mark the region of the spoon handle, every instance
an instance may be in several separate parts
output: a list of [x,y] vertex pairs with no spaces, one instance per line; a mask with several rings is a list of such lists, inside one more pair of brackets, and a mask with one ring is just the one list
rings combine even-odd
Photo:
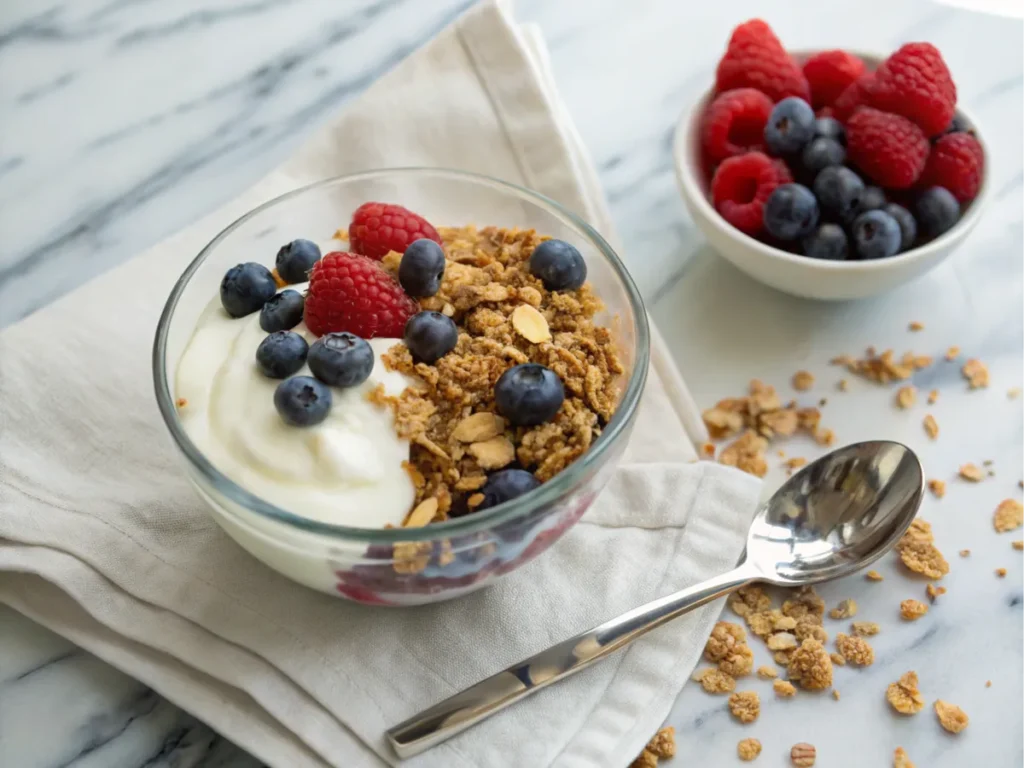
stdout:
[[689,588],[650,602],[557,644],[477,683],[388,730],[386,735],[400,758],[411,757],[439,743],[540,689],[577,672],[628,644],[638,637],[675,618],[758,579],[760,574],[751,566],[741,563],[737,569]]

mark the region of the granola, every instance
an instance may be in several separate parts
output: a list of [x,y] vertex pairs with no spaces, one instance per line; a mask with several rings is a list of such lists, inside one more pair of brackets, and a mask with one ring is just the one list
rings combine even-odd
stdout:
[[958,734],[964,730],[969,724],[969,717],[957,706],[941,700],[936,700],[934,707],[937,716],[942,727],[947,731],[954,734]]
[[734,717],[742,723],[748,724],[756,720],[760,712],[760,703],[758,694],[753,691],[734,692],[730,697],[728,701],[728,706],[731,713]]
[[792,384],[794,388],[799,391],[806,391],[812,388],[815,380],[814,375],[807,371],[802,370],[795,373],[792,378]]
[[984,479],[985,475],[984,471],[972,463],[966,463],[959,468],[958,473],[960,477],[971,482],[980,482]]
[[1004,499],[997,507],[993,515],[993,526],[998,533],[1003,533],[1011,531],[1021,527],[1024,523],[1024,505],[1020,502],[1014,499]]
[[629,768],[656,768],[660,758],[672,758],[676,752],[675,732],[673,726],[667,726],[660,729],[651,739],[639,755],[634,759]]
[[790,679],[796,681],[803,687],[810,690],[821,690],[829,687],[832,682],[832,660],[819,639],[807,638],[802,643],[800,647],[794,651],[790,659],[788,667]]
[[865,578],[870,581],[879,582],[884,580],[884,576],[875,570],[870,570],[865,574]]
[[897,747],[894,753],[893,760],[893,768],[915,768],[914,762],[911,762],[905,750],[901,747]]
[[894,710],[902,714],[911,715],[918,713],[924,706],[924,700],[918,688],[918,677],[915,671],[908,671],[896,682],[892,683],[888,686],[886,696],[887,700]]
[[926,414],[923,420],[923,426],[928,437],[933,440],[938,438],[939,431],[939,426],[935,418],[930,414]]
[[911,385],[907,385],[899,388],[896,394],[896,405],[902,409],[909,409],[916,403],[917,395],[917,391],[915,387]]
[[910,570],[923,575],[930,579],[940,579],[950,570],[947,562],[941,553],[935,546],[930,524],[919,518],[913,521],[905,534],[897,544],[896,549],[904,565]]
[[892,349],[876,354],[875,348],[869,348],[864,358],[856,359],[843,355],[833,359],[831,364],[844,365],[851,372],[873,382],[885,384],[897,380],[905,380],[911,377],[914,371],[928,367],[932,362],[932,357],[916,355],[911,352],[906,352],[898,361]]
[[795,686],[791,683],[787,681],[776,679],[773,684],[773,689],[776,695],[780,698],[789,698],[795,696],[796,692]]
[[929,609],[928,605],[920,601],[912,599],[908,599],[901,602],[900,607],[900,613],[902,618],[909,621],[913,621],[922,617],[927,613]]
[[748,738],[740,741],[737,745],[737,753],[739,758],[743,761],[747,762],[752,761],[758,757],[763,749],[760,741],[754,738]]
[[836,637],[836,647],[849,663],[858,666],[870,666],[874,661],[874,652],[872,646],[862,637],[856,635],[850,636],[839,632]]
[[857,612],[857,604],[855,600],[851,599],[844,599],[836,607],[829,612],[830,619],[839,620],[853,617]]
[[989,372],[986,365],[978,359],[969,359],[964,365],[961,370],[963,377],[968,380],[970,389],[986,388],[989,384]]
[[928,480],[928,487],[929,489],[935,497],[941,499],[945,494],[946,485],[944,481],[936,479]]
[[704,691],[711,694],[717,694],[730,693],[735,690],[736,684],[736,679],[716,668],[707,668],[694,675],[694,679],[701,684]]
[[852,622],[851,629],[856,635],[863,636],[872,636],[878,634],[880,630],[880,626],[874,622],[862,621]]

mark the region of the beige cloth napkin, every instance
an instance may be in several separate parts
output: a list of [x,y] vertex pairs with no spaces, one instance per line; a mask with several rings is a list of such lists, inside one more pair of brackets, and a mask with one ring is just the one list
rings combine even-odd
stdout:
[[[384,741],[384,729],[472,682],[556,641],[648,600],[722,572],[735,564],[759,489],[756,480],[719,465],[692,463],[700,418],[660,340],[631,444],[608,487],[580,523],[544,555],[488,589],[443,605],[389,611],[353,605],[297,586],[253,560],[217,528],[190,487],[151,398],[150,345],[161,305],[179,273],[216,231],[251,207],[281,192],[323,177],[370,167],[425,164],[477,170],[537,189],[574,209],[610,236],[610,224],[593,169],[557,98],[537,32],[515,26],[504,3],[490,1],[475,8],[380,81],[286,165],[222,210],[0,335],[0,599],[155,688],[273,766],[378,766],[397,762]],[[710,605],[642,639],[617,656],[537,695],[407,763],[416,766],[624,766],[663,721],[695,663],[719,609]]]

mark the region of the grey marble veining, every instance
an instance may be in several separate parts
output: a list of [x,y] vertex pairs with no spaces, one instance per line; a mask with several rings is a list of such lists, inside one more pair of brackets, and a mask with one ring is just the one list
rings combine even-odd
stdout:
[[[539,24],[548,42],[557,85],[601,174],[630,266],[701,405],[741,391],[754,375],[786,392],[792,372],[806,368],[818,377],[812,399],[825,398],[824,421],[843,442],[875,437],[903,440],[921,454],[928,474],[949,481],[946,499],[927,499],[924,512],[951,564],[947,594],[917,623],[898,620],[899,600],[923,596],[923,585],[900,574],[891,558],[882,563],[883,583],[850,578],[822,590],[830,604],[854,596],[863,619],[881,622],[874,666],[835,672],[841,701],[811,694],[776,703],[764,681],[742,681],[762,694],[762,715],[752,727],[732,722],[722,700],[688,685],[671,714],[686,765],[732,765],[737,740],[754,735],[765,744],[764,765],[785,765],[790,744],[810,740],[826,766],[890,765],[893,747],[903,745],[920,768],[1022,765],[1022,555],[991,530],[990,513],[1001,498],[1018,497],[1022,455],[1021,400],[1008,400],[1006,390],[1021,384],[1022,208],[1024,193],[1021,22],[927,3],[872,0],[851,4],[779,0],[697,4],[663,0],[518,0],[516,16]],[[0,11],[0,328],[186,225],[257,180],[378,76],[450,21],[470,0],[81,0],[75,3],[5,0]],[[789,47],[844,47],[883,52],[908,39],[929,39],[941,48],[992,152],[993,199],[978,229],[955,257],[925,277],[885,297],[829,306],[785,297],[748,279],[711,253],[687,217],[675,187],[670,150],[674,122],[707,86],[730,27],[755,14],[768,19]],[[254,766],[259,763],[142,685],[4,607],[0,607],[0,767]],[[891,391],[852,378],[827,363],[836,353],[858,353],[869,344],[940,356],[951,343],[989,363],[992,387],[968,393],[956,364],[939,364],[914,375],[918,390],[940,389],[940,401],[930,408],[943,428],[940,441],[926,441],[920,424],[924,408],[895,411]],[[894,717],[884,703],[884,686],[912,667],[919,672],[929,709],[913,718]],[[941,732],[929,706],[938,696],[960,704],[973,718],[959,738]],[[954,479],[959,464],[993,459],[996,476],[975,487]],[[822,449],[798,438],[783,446],[789,455],[813,457]],[[908,334],[909,320],[925,321],[925,331]],[[851,378],[849,393],[836,392],[835,382]],[[770,660],[756,643],[757,665]],[[844,625],[828,621],[830,635]],[[768,485],[783,475],[775,466]]]

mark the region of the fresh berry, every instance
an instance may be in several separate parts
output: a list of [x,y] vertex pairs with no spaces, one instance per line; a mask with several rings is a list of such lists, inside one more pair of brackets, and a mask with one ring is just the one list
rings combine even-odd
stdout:
[[813,105],[818,108],[832,105],[846,88],[861,77],[865,70],[864,62],[859,58],[843,50],[827,50],[813,55],[804,63],[803,72],[810,86]]
[[399,264],[398,273],[399,282],[408,295],[415,297],[427,297],[435,295],[440,287],[445,269],[445,255],[442,247],[431,239],[422,238],[411,243],[405,251]]
[[281,247],[277,253],[275,266],[279,275],[286,283],[291,284],[306,282],[310,271],[314,265],[321,257],[321,251],[317,244],[305,239],[297,239]]
[[788,54],[767,23],[759,19],[754,19],[737,26],[731,35],[726,52],[718,65],[716,73],[716,91],[721,92],[746,87],[754,88],[766,94],[774,103],[788,96],[797,96],[806,100],[810,100],[810,89],[803,73],[792,57]]
[[541,280],[548,291],[576,290],[582,286],[587,276],[587,266],[582,256],[576,248],[565,241],[552,239],[540,243],[530,256],[529,267],[531,274]]
[[761,148],[764,136],[764,130],[773,106],[771,100],[761,92],[752,88],[739,88],[719,94],[707,109],[702,117],[701,132],[702,148],[712,163],[718,163],[730,157]]
[[259,320],[261,328],[268,333],[292,329],[302,321],[304,306],[304,298],[299,292],[291,289],[287,289],[278,293],[265,303],[261,309]]
[[803,254],[809,257],[823,260],[840,261],[848,259],[848,243],[846,234],[840,225],[829,223],[824,223],[804,239],[802,244]]
[[876,186],[867,186],[861,195],[858,213],[861,213],[881,208],[887,203],[885,192],[880,188]]
[[325,420],[329,412],[332,402],[332,396],[329,388],[315,378],[307,376],[295,376],[285,379],[276,389],[274,395],[274,403],[278,412],[287,424],[298,427],[313,426]]
[[876,70],[870,90],[870,104],[880,110],[900,115],[912,121],[922,128],[927,137],[945,132],[954,114],[957,96],[956,89],[949,71],[938,50],[930,43],[907,43],[888,57]]
[[223,307],[232,317],[239,318],[257,311],[277,293],[277,286],[271,273],[265,266],[252,262],[237,265],[228,270],[220,284],[220,296]]
[[835,119],[835,112],[832,106],[829,106],[819,108],[815,112],[817,118],[822,119]]
[[904,207],[895,203],[886,203],[882,209],[896,220],[901,230],[901,236],[900,253],[911,248],[917,236],[917,224],[912,214]]
[[349,332],[327,333],[311,345],[307,360],[310,370],[316,378],[328,385],[343,388],[353,387],[364,382],[370,375],[374,366],[374,352],[367,341]]
[[557,374],[545,366],[534,363],[527,363],[514,366],[501,375],[495,385],[494,394],[498,412],[516,426],[534,426],[550,421],[560,410],[565,396],[563,383]]
[[865,73],[864,75],[845,89],[835,101],[832,107],[835,118],[842,123],[847,122],[856,109],[870,104],[870,93],[874,78],[873,73]]
[[917,199],[915,206],[916,219],[923,234],[931,238],[937,237],[947,231],[955,225],[960,216],[960,207],[954,195],[943,187],[931,187],[922,192]]
[[764,139],[769,152],[777,156],[796,155],[813,137],[816,118],[814,112],[806,101],[796,97],[788,97],[778,102],[772,110],[764,129]]
[[417,362],[432,364],[452,350],[456,345],[458,338],[458,329],[451,318],[436,311],[423,311],[412,316],[405,325],[403,339],[413,358]]
[[813,185],[814,192],[824,213],[832,218],[841,221],[848,221],[860,205],[860,199],[865,187],[859,176],[852,170],[843,166],[831,166],[822,170],[815,179]]
[[937,186],[947,188],[961,204],[976,198],[980,188],[984,169],[984,154],[980,144],[975,137],[967,133],[958,132],[944,135],[933,144],[920,182],[926,186]]
[[521,469],[504,469],[490,475],[481,490],[484,500],[476,507],[477,511],[493,507],[522,495],[540,486],[540,482],[531,473]]
[[326,255],[313,268],[305,304],[305,322],[310,331],[319,336],[332,332],[347,331],[365,339],[380,337],[396,338],[401,336],[406,322],[417,310],[415,302],[406,295],[397,282],[374,261],[358,254],[335,252]]
[[[773,160],[761,152],[752,152],[747,154],[727,159],[717,169],[711,183],[712,201],[717,211],[733,226],[747,234],[756,235],[763,229],[763,206],[774,189],[784,182],[781,171],[786,164]],[[785,181],[792,180],[787,168]]]
[[272,333],[263,339],[256,351],[256,361],[261,372],[269,378],[284,379],[299,371],[307,361],[308,345],[304,338],[295,332],[284,330],[280,330]]
[[779,184],[792,183],[794,179],[791,171],[785,160],[778,158],[772,159],[773,167],[775,167]]
[[929,151],[928,139],[917,125],[901,116],[880,111],[872,108],[865,107],[858,110],[847,123],[848,153],[851,162],[881,186],[891,189],[907,189],[917,181],[924,169]]
[[838,120],[833,117],[823,117],[819,115],[815,122],[814,133],[815,137],[828,138],[835,140],[845,147],[846,145],[846,134],[842,124]]
[[902,233],[898,222],[883,210],[873,210],[862,214],[853,221],[851,231],[854,247],[859,258],[865,260],[881,259],[894,255],[899,251],[902,238]]
[[773,191],[764,207],[764,227],[773,236],[784,241],[796,240],[807,235],[816,227],[819,217],[819,207],[814,195],[806,186],[791,183],[782,185]]
[[350,244],[354,252],[379,260],[390,251],[404,253],[409,244],[418,239],[425,238],[441,244],[441,240],[433,226],[422,217],[398,205],[369,202],[358,207],[353,215],[349,228]]
[[829,166],[841,166],[846,157],[846,150],[838,141],[832,138],[819,137],[814,139],[805,146],[801,156],[801,164],[803,171],[810,175],[812,179],[816,177],[817,173]]

